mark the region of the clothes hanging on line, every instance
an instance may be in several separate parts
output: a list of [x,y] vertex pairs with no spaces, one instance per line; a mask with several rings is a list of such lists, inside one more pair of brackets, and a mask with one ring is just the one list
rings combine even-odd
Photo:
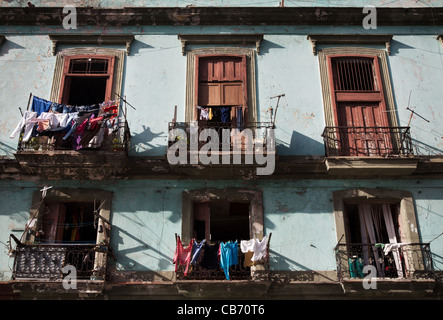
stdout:
[[219,255],[218,255],[220,243],[216,243],[212,245],[210,244],[206,241],[204,245],[204,250],[202,259],[200,263],[200,266],[208,270],[212,270],[220,268],[219,267]]
[[248,240],[242,240],[240,243],[240,247],[241,251],[245,254],[249,252],[253,254],[252,255],[249,262],[245,258],[245,262],[249,265],[254,265],[252,264],[258,263],[264,260],[267,256],[267,244],[268,246],[267,239],[267,235],[266,237],[265,235],[261,241],[256,238]]
[[37,112],[31,111],[26,111],[19,122],[16,127],[13,131],[10,136],[10,138],[15,138],[18,133],[24,128],[24,133],[22,141],[25,142],[29,141],[32,135],[33,130],[35,123],[30,121],[33,119],[37,117],[38,116]]
[[350,272],[350,277],[353,278],[359,277],[360,278],[364,278],[365,276],[363,272],[364,264],[362,258],[358,258],[354,257],[348,259],[349,270]]
[[195,266],[196,265],[200,263],[203,257],[204,250],[206,241],[206,238],[199,243],[196,241],[193,242],[193,246],[191,256],[191,265]]
[[231,118],[231,108],[229,107],[221,107],[220,110],[221,118],[221,122],[225,123],[230,122]]
[[44,112],[48,112],[53,104],[53,102],[34,96],[33,97],[31,111],[37,112],[37,117],[38,117]]
[[225,274],[226,280],[230,280],[229,270],[231,266],[239,264],[238,263],[238,243],[237,241],[233,242],[228,241],[227,243],[220,243],[220,266],[223,270]]
[[204,107],[197,106],[198,109],[200,109],[200,115],[199,119],[202,120],[209,120],[209,112],[210,108],[202,108]]
[[24,128],[23,142],[28,142],[31,137],[46,136],[52,137],[57,135],[56,141],[63,142],[64,147],[69,147],[68,143],[72,140],[72,149],[77,150],[84,148],[96,148],[100,147],[105,137],[108,133],[108,129],[116,130],[115,126],[116,122],[114,119],[118,116],[118,100],[113,100],[98,104],[78,106],[69,106],[56,103],[34,96],[32,102],[31,112],[27,110],[9,137],[14,138]]
[[173,264],[175,264],[175,270],[177,273],[178,265],[184,265],[185,267],[184,275],[187,275],[189,268],[189,267],[191,260],[191,256],[193,245],[194,240],[192,238],[190,243],[185,249],[183,246],[181,240],[179,236],[177,236],[177,241],[175,254],[173,260]]
[[394,250],[401,248],[405,246],[410,245],[410,243],[387,243],[389,244],[384,244],[384,249],[383,251],[385,255],[388,255],[388,253]]

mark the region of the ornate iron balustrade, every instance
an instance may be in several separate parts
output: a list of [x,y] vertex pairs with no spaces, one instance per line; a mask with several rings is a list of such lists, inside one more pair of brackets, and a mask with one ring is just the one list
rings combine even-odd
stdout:
[[412,144],[409,127],[352,127],[341,126],[337,127],[326,127],[322,134],[324,142],[326,156],[409,156],[413,154]]
[[[192,131],[196,133],[195,138],[197,142],[198,150],[191,151],[198,151],[211,140],[210,138],[203,141],[199,141],[199,137],[203,130],[209,129],[218,136],[218,141],[217,145],[220,152],[225,151],[233,152],[237,151],[242,152],[253,152],[257,150],[265,152],[271,152],[275,151],[275,140],[273,131],[275,126],[270,122],[251,122],[245,123],[227,122],[198,121],[194,122],[170,122],[168,127],[169,131],[168,148],[181,139],[185,139],[189,150],[190,150],[192,145],[191,135]],[[172,131],[175,129],[182,129],[179,131]],[[179,134],[184,132],[184,135]]]
[[[383,244],[379,244],[371,243],[367,244],[363,243],[345,243],[336,245],[336,257],[338,277],[339,281],[346,279],[353,279],[364,278],[369,272],[371,277],[384,278],[428,279],[434,278],[434,271],[430,247],[430,243],[419,243],[401,244],[397,246],[393,246],[391,250]],[[365,269],[366,266],[371,266],[370,270]]]
[[63,133],[55,131],[49,131],[41,135],[33,137],[27,142],[22,142],[23,132],[21,132],[17,150],[19,152],[34,152],[57,151],[61,151],[76,150],[76,146],[78,143],[82,146],[80,150],[90,150],[113,151],[123,150],[127,152],[129,149],[130,133],[128,124],[126,120],[116,119],[116,124],[110,128],[104,128],[104,132],[95,130],[90,132],[86,131],[84,135],[76,142],[74,142],[74,138],[72,133],[67,140],[63,139],[67,132]]
[[96,262],[99,258],[98,255],[106,255],[108,251],[108,246],[104,245],[88,244],[21,244],[17,244],[15,251],[15,257],[13,271],[13,279],[42,279],[59,280],[63,278],[63,268],[68,265],[72,265],[75,269],[77,279],[90,279],[94,275],[104,276],[105,272]]

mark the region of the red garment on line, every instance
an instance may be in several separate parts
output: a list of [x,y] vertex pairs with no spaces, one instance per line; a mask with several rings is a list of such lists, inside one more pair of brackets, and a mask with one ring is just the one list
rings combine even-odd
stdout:
[[186,265],[184,275],[187,275],[189,266],[191,260],[191,256],[194,239],[191,239],[191,241],[187,248],[183,248],[183,246],[180,238],[178,235],[177,240],[177,244],[173,262],[176,265],[175,268],[176,273],[178,264],[182,265]]

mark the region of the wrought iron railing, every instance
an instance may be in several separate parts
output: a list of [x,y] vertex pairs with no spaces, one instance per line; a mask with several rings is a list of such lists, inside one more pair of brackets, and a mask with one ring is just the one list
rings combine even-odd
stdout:
[[[205,129],[207,133],[216,135],[218,139],[217,147],[219,151],[227,151],[252,152],[259,150],[266,152],[270,152],[275,151],[274,125],[270,122],[251,122],[245,123],[227,122],[198,121],[194,122],[170,122],[168,127],[169,131],[168,147],[169,147],[181,139],[185,139],[188,147],[188,151],[198,151],[211,140],[210,138],[200,141],[201,134]],[[198,150],[192,150],[193,142],[192,133],[196,133],[194,137]]]
[[94,275],[100,277],[104,277],[105,273],[102,266],[98,266],[96,262],[103,259],[98,258],[98,255],[106,255],[108,251],[108,246],[104,245],[88,244],[24,244],[17,244],[15,251],[15,256],[13,270],[13,279],[42,279],[59,280],[63,278],[63,268],[68,265],[73,266],[76,272],[76,279],[90,279]]
[[[178,265],[177,268],[176,276],[178,280],[225,280],[226,278],[225,274],[223,270],[219,265],[217,268],[206,269],[199,264],[191,265],[190,264],[188,272],[185,276],[185,270],[186,266],[182,265]],[[251,270],[250,266],[244,266],[245,254],[241,252],[239,247],[238,254],[238,264],[230,266],[229,271],[229,276],[231,280],[246,280],[251,278]]]
[[409,156],[413,154],[412,142],[409,127],[352,127],[340,126],[338,127],[326,127],[322,135],[324,142],[326,156],[381,156],[385,157],[390,156]]
[[[254,280],[263,279],[261,280],[269,279],[270,273],[270,244],[272,233],[270,233],[266,241],[266,253],[260,261],[251,262],[252,253],[242,253],[240,243],[238,243],[238,257],[237,261],[238,263],[229,267],[229,280],[247,280],[256,279]],[[204,262],[205,258],[203,256],[202,259],[198,259],[198,261],[194,263],[190,263],[186,275],[185,272],[187,266],[177,262],[176,277],[179,280],[226,280],[226,275],[220,264],[220,259],[216,265],[212,260],[208,264],[208,261]],[[255,270],[251,270],[251,266],[260,266],[261,270],[258,272],[256,267]],[[184,246],[188,247],[189,243]]]
[[86,132],[80,137],[72,134],[65,140],[66,132],[49,131],[44,134],[32,137],[26,142],[22,141],[23,131],[21,133],[17,149],[18,152],[35,152],[56,151],[79,150],[91,150],[114,151],[125,150],[127,153],[129,149],[130,135],[129,127],[127,121],[122,119],[116,120],[114,126],[107,128],[103,128],[103,131],[97,130],[90,132]]
[[382,278],[431,279],[434,278],[434,270],[431,252],[429,243],[421,243],[399,244],[388,247],[384,244],[376,243],[364,244],[366,243],[346,243],[335,246],[338,278],[340,282],[345,279],[361,279],[367,276]]

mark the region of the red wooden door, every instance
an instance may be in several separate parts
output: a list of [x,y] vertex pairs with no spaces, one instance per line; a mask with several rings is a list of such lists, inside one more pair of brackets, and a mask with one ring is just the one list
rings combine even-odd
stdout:
[[331,86],[333,105],[338,126],[339,154],[347,156],[362,156],[387,155],[392,149],[392,143],[383,90],[377,57],[347,56],[334,56],[329,58],[329,65],[331,77]]

